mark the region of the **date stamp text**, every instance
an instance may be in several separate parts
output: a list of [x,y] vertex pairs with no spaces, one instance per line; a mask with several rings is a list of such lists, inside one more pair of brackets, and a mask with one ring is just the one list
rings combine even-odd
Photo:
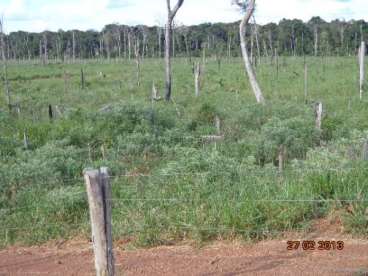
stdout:
[[315,250],[326,251],[330,251],[334,250],[341,251],[344,249],[345,245],[343,241],[330,241],[328,240],[322,241],[306,240],[304,241],[287,241],[287,250],[291,251],[296,250],[312,251]]

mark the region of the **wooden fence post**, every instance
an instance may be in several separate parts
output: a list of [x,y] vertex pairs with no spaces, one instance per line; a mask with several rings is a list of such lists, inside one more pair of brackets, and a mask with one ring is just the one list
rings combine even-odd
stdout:
[[362,41],[361,46],[359,50],[359,54],[360,72],[360,98],[362,101],[364,87],[365,69],[364,59],[365,59],[366,46],[364,41]]
[[106,160],[106,152],[104,144],[102,144],[100,150],[101,148],[101,153],[103,161],[104,160]]
[[140,64],[141,62],[141,56],[139,50],[139,40],[137,39],[134,50],[136,59],[135,58],[136,64],[136,72],[137,84],[138,88],[140,86],[141,74]]
[[323,104],[320,102],[316,104],[315,114],[316,116],[315,122],[316,124],[316,129],[321,130],[322,124],[323,107]]
[[48,109],[49,118],[52,122],[53,118],[53,112],[52,105],[49,104]]
[[104,197],[105,209],[105,220],[107,247],[107,261],[109,276],[113,275],[115,274],[114,265],[113,245],[112,234],[112,221],[111,200],[112,196],[111,189],[110,180],[107,167],[101,167],[100,170],[101,180]]
[[221,135],[221,120],[219,116],[217,114],[215,117],[215,123],[217,134],[217,135]]
[[200,86],[201,70],[201,66],[199,62],[195,65],[194,73],[195,75],[195,95],[197,98],[200,94]]
[[157,88],[156,87],[155,82],[153,82],[152,88],[151,99],[152,101],[156,100],[154,101],[158,101],[162,99],[159,95],[159,92]]
[[89,205],[93,245],[95,260],[96,276],[110,276],[114,275],[114,263],[111,228],[111,190],[107,168],[102,168],[99,170],[91,170],[89,169],[84,171],[84,175]]
[[279,59],[278,52],[277,48],[276,47],[274,51],[275,51],[276,67],[276,77],[278,81],[279,73]]
[[368,161],[368,140],[366,140],[363,145],[362,154],[362,160],[364,161]]
[[278,161],[279,173],[283,173],[285,163],[286,153],[286,149],[284,145],[281,145],[279,148],[278,157]]
[[216,57],[215,55],[218,67],[218,70],[220,73],[221,69],[221,55],[217,53],[216,52]]
[[85,88],[85,80],[83,68],[81,68],[81,89],[84,90]]
[[23,133],[23,139],[24,149],[27,150],[28,150],[29,146],[28,136],[27,135],[25,130]]
[[65,95],[68,91],[68,76],[66,71],[65,69],[63,74],[64,84],[64,93]]
[[304,65],[304,94],[305,102],[307,105],[308,101],[308,66],[306,62]]

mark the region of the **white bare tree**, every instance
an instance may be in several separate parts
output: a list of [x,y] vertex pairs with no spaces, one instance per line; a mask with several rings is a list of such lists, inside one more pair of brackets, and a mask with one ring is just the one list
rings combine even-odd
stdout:
[[138,37],[137,36],[135,44],[134,49],[136,60],[136,68],[137,84],[138,88],[140,86],[140,82],[141,76],[140,78],[141,72],[140,65],[141,61],[140,46],[140,42]]
[[239,28],[241,44],[241,49],[245,67],[252,89],[258,103],[264,103],[265,101],[260,87],[258,83],[251,63],[249,59],[247,47],[247,43],[245,35],[246,35],[246,28],[249,22],[249,21],[253,14],[255,9],[255,0],[233,0],[233,4],[238,5],[246,13],[241,21]]
[[166,101],[170,101],[171,99],[172,82],[171,61],[171,55],[172,49],[171,49],[173,21],[178,11],[182,5],[184,1],[185,0],[178,0],[177,3],[173,9],[171,9],[171,5],[170,0],[167,0],[167,5],[168,15],[166,27],[165,40],[165,58],[166,76],[165,87],[166,91],[165,96]]
[[163,57],[163,55],[164,45],[161,43],[163,42],[162,38],[164,37],[165,29],[166,19],[159,17],[158,16],[155,20],[155,24],[157,29],[157,38],[158,52],[158,56],[159,58]]

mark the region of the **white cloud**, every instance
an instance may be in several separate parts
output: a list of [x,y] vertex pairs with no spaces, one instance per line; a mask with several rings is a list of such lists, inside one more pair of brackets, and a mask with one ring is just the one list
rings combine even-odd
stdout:
[[10,16],[14,16],[25,15],[26,13],[26,8],[25,1],[23,0],[12,0],[6,10],[7,14],[8,12]]
[[[144,24],[153,25],[159,22],[164,23],[166,16],[166,0],[38,0],[1,0],[0,7],[0,12],[5,15],[7,31],[23,30],[32,31],[67,29],[100,29],[107,24],[117,22],[124,24]],[[352,0],[348,1],[336,0],[280,0],[276,1],[268,0],[257,0],[256,20],[260,23],[277,22],[283,18],[297,18],[307,21],[313,16],[320,16],[326,20],[331,20],[336,18],[345,19],[368,19],[368,6],[365,0]],[[182,9],[178,12],[177,21],[186,24],[196,24],[206,22],[229,22],[239,20],[241,16],[235,7],[231,5],[231,0],[185,0]]]
[[284,18],[296,18],[304,20],[302,21],[307,21],[314,16],[320,16],[328,21],[339,18],[340,19],[349,19],[353,18],[358,19],[365,17],[367,19],[367,15],[360,11],[367,5],[361,0],[351,0],[350,3],[346,1],[328,0],[279,0],[270,5],[271,1],[263,0],[260,0],[257,6],[257,16],[259,22],[264,23],[271,21],[277,22]]

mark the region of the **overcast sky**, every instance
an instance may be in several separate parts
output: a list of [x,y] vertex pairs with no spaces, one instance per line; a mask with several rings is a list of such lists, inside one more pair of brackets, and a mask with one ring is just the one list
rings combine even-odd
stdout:
[[[76,29],[85,30],[90,29],[101,30],[104,25],[112,23],[117,23],[133,25],[142,24],[150,25],[163,24],[166,14],[166,0],[0,0],[0,13],[5,17],[5,32],[21,30],[38,32],[45,30],[55,31],[59,29]],[[306,21],[317,15],[328,21],[335,19],[363,19],[368,20],[368,0],[257,0],[256,21],[260,23],[277,22],[283,18],[291,19],[296,18]],[[177,18],[178,22],[188,25],[206,22],[230,22],[238,20],[241,16],[238,10],[231,4],[231,0],[185,0],[182,8],[179,12]],[[171,0],[173,6],[176,0]]]

